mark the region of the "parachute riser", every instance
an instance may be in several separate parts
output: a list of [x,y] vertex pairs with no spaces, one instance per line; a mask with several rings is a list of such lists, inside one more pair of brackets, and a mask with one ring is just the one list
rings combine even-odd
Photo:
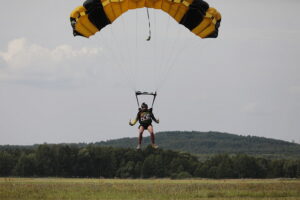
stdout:
[[155,100],[156,100],[157,92],[152,93],[146,92],[144,92],[136,91],[135,94],[137,102],[138,108],[140,108],[140,105],[138,96],[141,95],[149,95],[153,96],[152,105],[151,103],[151,108],[153,108]]

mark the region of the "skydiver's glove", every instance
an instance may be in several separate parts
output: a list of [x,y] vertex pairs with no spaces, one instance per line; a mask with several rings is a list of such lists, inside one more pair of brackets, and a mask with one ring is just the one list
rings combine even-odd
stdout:
[[130,118],[129,124],[130,126],[134,126],[135,124],[135,122],[134,124]]
[[159,124],[160,120],[158,119],[157,118],[156,123]]

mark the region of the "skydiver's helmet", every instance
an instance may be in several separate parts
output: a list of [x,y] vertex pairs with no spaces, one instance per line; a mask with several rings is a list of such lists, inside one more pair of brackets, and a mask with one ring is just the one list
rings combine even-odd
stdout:
[[148,105],[146,103],[142,103],[141,107],[142,108],[140,109],[144,111],[148,109]]

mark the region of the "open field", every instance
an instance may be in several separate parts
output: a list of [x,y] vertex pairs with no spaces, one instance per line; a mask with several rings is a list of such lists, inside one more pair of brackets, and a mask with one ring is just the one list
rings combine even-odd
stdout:
[[210,199],[214,200],[229,199],[269,199],[267,200],[283,199],[300,200],[300,179],[272,179],[260,180],[254,179],[232,180],[209,180],[205,179],[191,180],[148,179],[148,180],[139,179],[133,180],[107,179],[72,179],[50,178],[0,178],[0,200],[6,200],[49,199],[62,200],[67,199],[90,200],[99,199],[122,200],[128,199],[151,200],[163,200],[168,199],[172,200],[185,199]]

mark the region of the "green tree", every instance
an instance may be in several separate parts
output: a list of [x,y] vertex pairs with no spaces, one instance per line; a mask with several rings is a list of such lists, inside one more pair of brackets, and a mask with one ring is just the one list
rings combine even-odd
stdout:
[[71,145],[60,145],[58,146],[57,155],[57,167],[56,165],[57,171],[57,175],[61,177],[71,177],[74,172],[74,166],[76,163],[76,157],[78,152],[78,148],[70,146]]
[[118,169],[117,173],[117,177],[124,178],[133,178],[135,173],[135,163],[133,161],[129,161],[120,168]]
[[235,175],[233,168],[233,163],[232,161],[228,156],[227,159],[222,160],[222,162],[217,166],[216,173],[216,178],[234,178],[236,177],[236,173]]
[[300,160],[298,160],[297,163],[297,167],[296,178],[300,178]]
[[256,162],[255,158],[245,155],[238,155],[233,159],[234,165],[234,170],[237,174],[239,179],[240,178],[260,178],[259,175],[260,174],[257,172],[261,170],[259,165]]
[[36,165],[37,169],[36,174],[40,176],[55,176],[56,174],[56,167],[57,162],[55,152],[53,146],[46,144],[42,144],[44,145],[39,145],[36,151]]
[[35,175],[36,175],[36,157],[34,153],[29,154],[27,155],[23,153],[18,160],[18,161],[14,169],[14,174],[18,176],[27,177],[31,177]]
[[138,161],[135,166],[134,173],[134,178],[140,178],[142,175],[142,171],[143,163],[140,161]]
[[1,152],[0,150],[0,176],[11,176],[12,174],[12,170],[14,167],[16,162],[15,161],[14,156],[9,153],[8,153],[5,151]]
[[93,164],[92,161],[91,156],[87,148],[81,148],[78,153],[77,157],[76,168],[76,175],[82,177],[91,177],[93,169],[92,171],[92,168]]
[[271,160],[270,168],[268,177],[276,178],[277,177],[283,177],[285,176],[284,169],[283,170],[284,162],[286,161],[282,160],[273,160],[272,162]]
[[285,172],[285,177],[293,178],[296,177],[297,173],[297,163],[294,161],[292,160],[288,160],[290,161],[285,162],[283,166],[284,174]]
[[161,155],[150,154],[145,160],[143,164],[142,170],[142,174],[144,178],[155,177],[164,177],[164,166],[163,161]]

